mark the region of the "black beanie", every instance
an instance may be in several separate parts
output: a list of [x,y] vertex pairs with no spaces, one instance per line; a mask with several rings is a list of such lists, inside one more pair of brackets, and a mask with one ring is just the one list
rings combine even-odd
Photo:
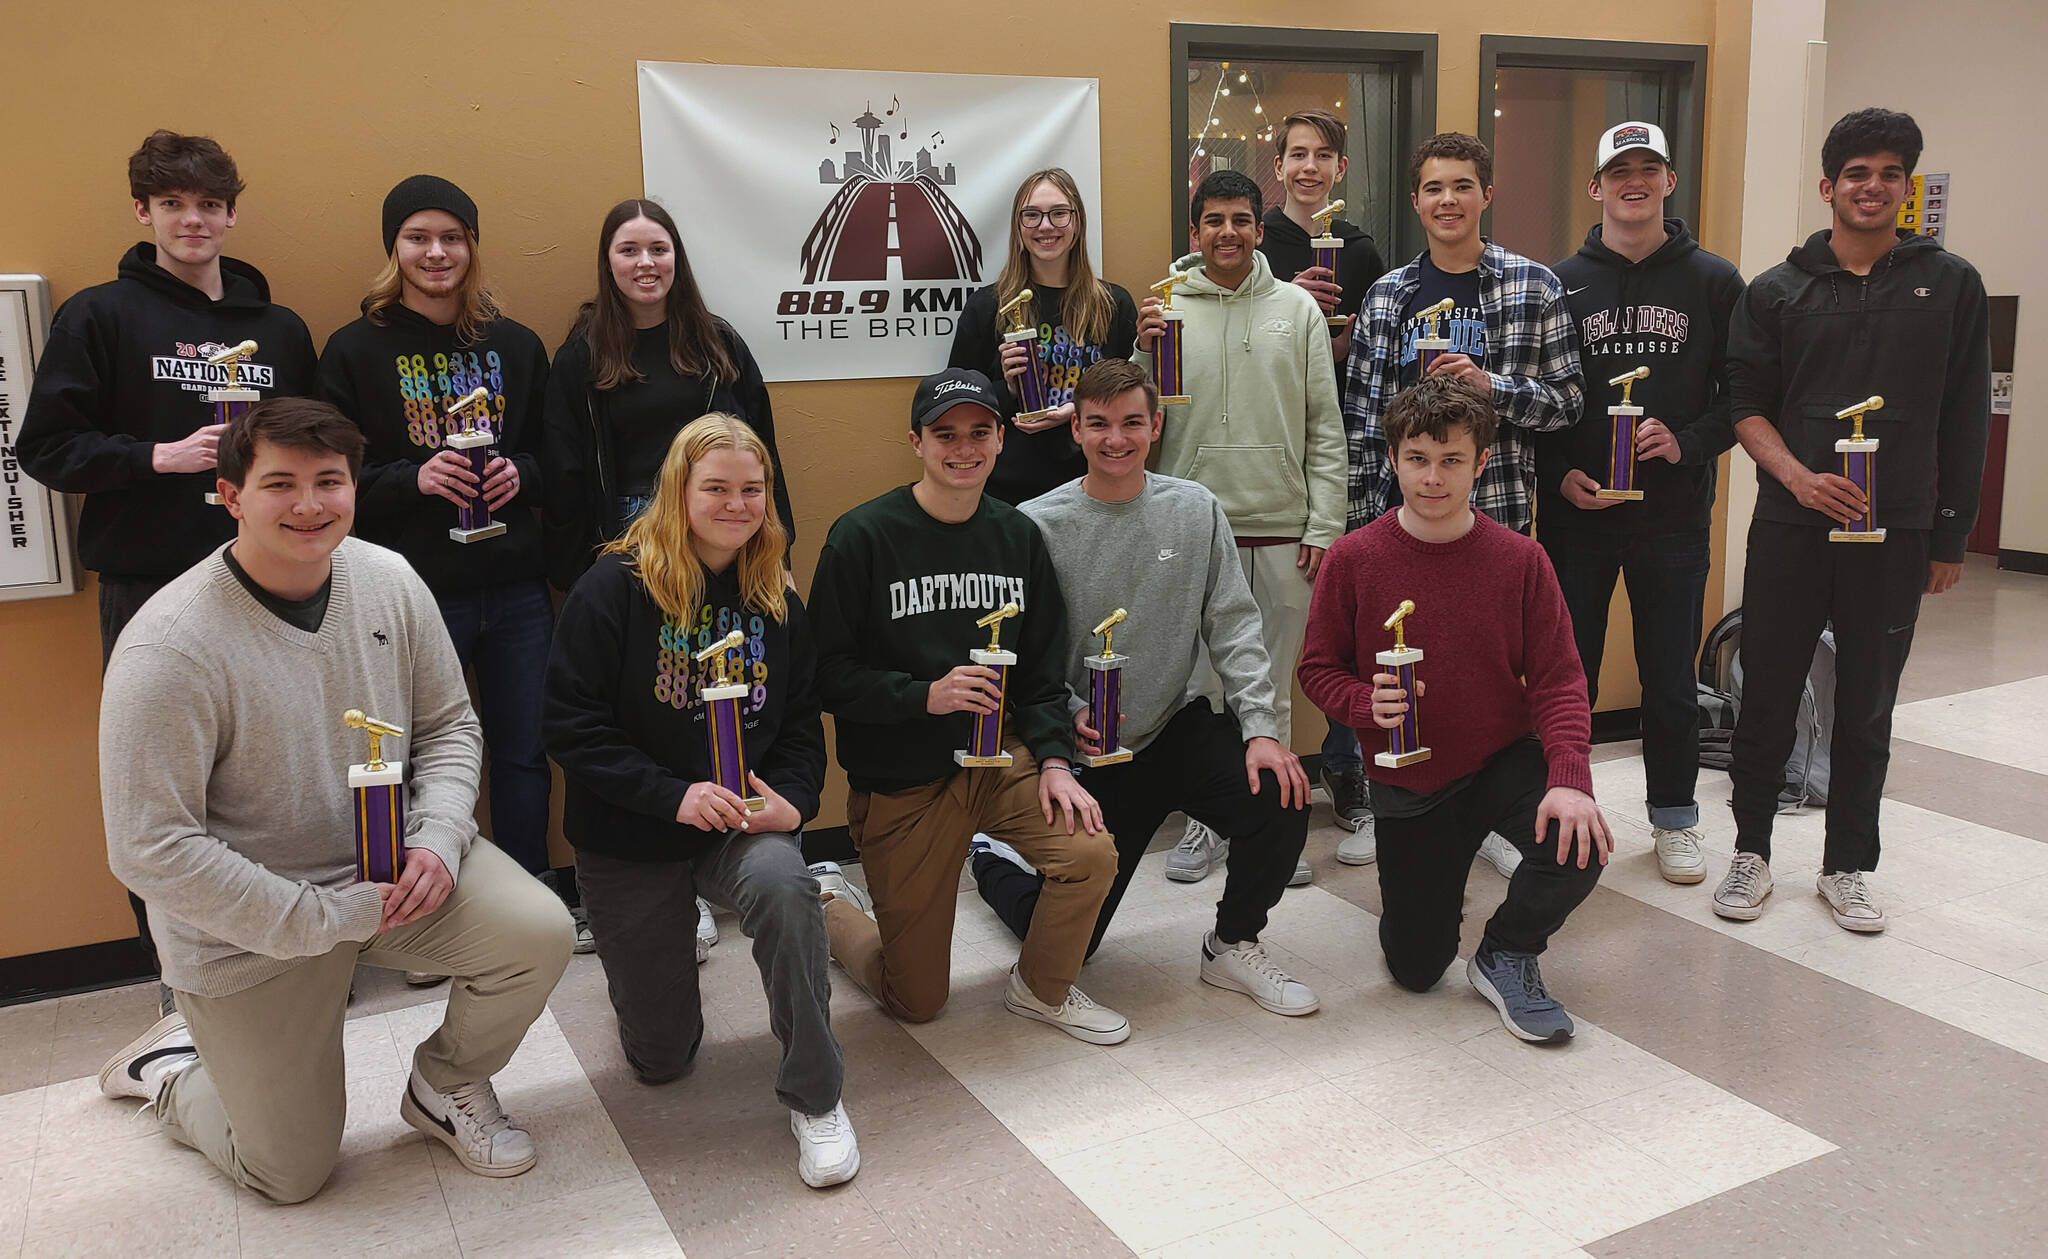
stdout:
[[382,212],[383,241],[387,255],[393,251],[397,234],[406,219],[424,210],[438,209],[453,215],[467,227],[473,236],[479,236],[477,208],[473,200],[452,182],[437,176],[420,174],[408,177],[392,188],[384,200]]

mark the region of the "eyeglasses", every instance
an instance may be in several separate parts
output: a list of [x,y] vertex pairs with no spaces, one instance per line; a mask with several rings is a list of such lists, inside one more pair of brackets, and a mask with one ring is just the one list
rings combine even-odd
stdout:
[[1035,207],[1028,207],[1019,212],[1018,219],[1021,226],[1028,229],[1039,227],[1042,222],[1049,221],[1054,227],[1065,228],[1072,222],[1074,211],[1072,207],[1062,206],[1046,210],[1041,210]]

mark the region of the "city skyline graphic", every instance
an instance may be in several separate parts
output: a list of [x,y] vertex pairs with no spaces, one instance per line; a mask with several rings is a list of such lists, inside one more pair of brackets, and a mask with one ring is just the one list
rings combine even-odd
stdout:
[[[896,140],[907,140],[910,132],[899,101],[893,98],[883,118],[876,115],[872,101],[849,124],[861,134],[860,149],[846,148],[838,165],[829,157],[819,162],[819,184],[837,187],[804,239],[799,258],[805,284],[842,281],[980,281],[984,250],[969,221],[944,189],[955,184],[954,163],[936,164],[934,149],[945,145],[943,131],[933,130],[911,160],[893,160],[889,118],[895,118]],[[840,143],[841,127],[833,123],[828,144]]]

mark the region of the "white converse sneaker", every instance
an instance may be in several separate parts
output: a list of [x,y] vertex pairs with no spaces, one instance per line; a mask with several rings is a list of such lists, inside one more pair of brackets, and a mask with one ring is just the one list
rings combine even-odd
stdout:
[[699,966],[708,959],[709,950],[719,942],[719,931],[710,905],[704,898],[700,897],[695,899],[699,915],[696,933],[696,959]]
[[163,1017],[109,1059],[99,1074],[99,1090],[109,1098],[130,1097],[153,1102],[166,1080],[196,1063],[198,1056],[185,1017],[175,1011]]
[[1013,1013],[1051,1025],[1084,1042],[1103,1045],[1119,1044],[1130,1035],[1129,1021],[1116,1011],[1097,1005],[1077,987],[1070,987],[1065,1001],[1058,1007],[1049,1006],[1038,999],[1023,982],[1013,965],[1010,971],[1009,982],[1005,997],[1005,1006]]
[[415,1069],[411,1074],[400,1107],[401,1117],[414,1128],[444,1143],[469,1172],[488,1177],[510,1177],[524,1173],[537,1163],[537,1154],[530,1134],[514,1125],[504,1111],[489,1079],[454,1087],[445,1094],[430,1087]]
[[1169,852],[1165,864],[1166,878],[1180,882],[1199,882],[1209,874],[1215,861],[1223,856],[1229,840],[1219,836],[1208,827],[1190,818],[1187,822],[1182,838],[1173,850]]
[[571,909],[574,931],[573,953],[583,955],[596,953],[596,946],[594,935],[589,924],[586,910],[579,906]]
[[843,899],[864,914],[873,916],[872,902],[865,892],[851,884],[845,877],[840,866],[834,862],[827,861],[812,864],[808,868],[810,874],[818,881],[821,893],[836,899]]
[[1705,878],[1705,860],[1701,845],[1702,835],[1693,828],[1667,828],[1653,827],[1653,843],[1660,876],[1668,882],[1682,885],[1697,884]]
[[1302,856],[1298,860],[1295,869],[1286,885],[1288,887],[1296,887],[1308,885],[1313,881],[1313,872],[1306,857]]
[[790,1110],[790,1127],[799,1147],[799,1175],[812,1188],[823,1188],[843,1183],[853,1178],[860,1166],[859,1151],[853,1128],[841,1102],[836,1104],[829,1113],[811,1116],[794,1109]]
[[1375,824],[1369,815],[1352,834],[1346,836],[1338,845],[1336,855],[1339,862],[1348,865],[1369,865],[1377,861],[1377,850]]
[[1286,1016],[1300,1016],[1315,1012],[1319,1007],[1319,1000],[1308,986],[1288,976],[1270,957],[1257,940],[1226,945],[1211,931],[1203,939],[1200,975],[1202,981],[1216,987],[1245,994],[1261,1007],[1273,1013]]
[[1828,902],[1837,925],[1854,932],[1873,933],[1885,930],[1889,920],[1872,898],[1862,872],[1846,871],[1834,875],[1822,874],[1818,877],[1817,892]]
[[1718,916],[1734,921],[1750,921],[1760,916],[1764,900],[1771,894],[1774,884],[1767,862],[1757,854],[1737,851],[1729,870],[1713,896],[1712,909]]
[[1504,879],[1511,879],[1523,860],[1521,852],[1497,833],[1489,833],[1482,842],[1477,855],[1489,862]]

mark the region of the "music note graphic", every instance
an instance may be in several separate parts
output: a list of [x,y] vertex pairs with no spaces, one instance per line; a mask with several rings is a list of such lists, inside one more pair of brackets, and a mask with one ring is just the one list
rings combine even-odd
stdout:
[[901,122],[901,129],[898,136],[899,140],[907,140],[907,115]]
[[831,133],[828,142],[828,147],[832,147],[838,144],[840,136],[840,131],[836,124],[830,124]]
[[930,138],[932,142],[939,145],[943,145],[945,141],[941,131],[934,131]]
[[896,96],[892,95],[892,100],[890,108],[885,116],[893,116],[900,108],[900,101]]

